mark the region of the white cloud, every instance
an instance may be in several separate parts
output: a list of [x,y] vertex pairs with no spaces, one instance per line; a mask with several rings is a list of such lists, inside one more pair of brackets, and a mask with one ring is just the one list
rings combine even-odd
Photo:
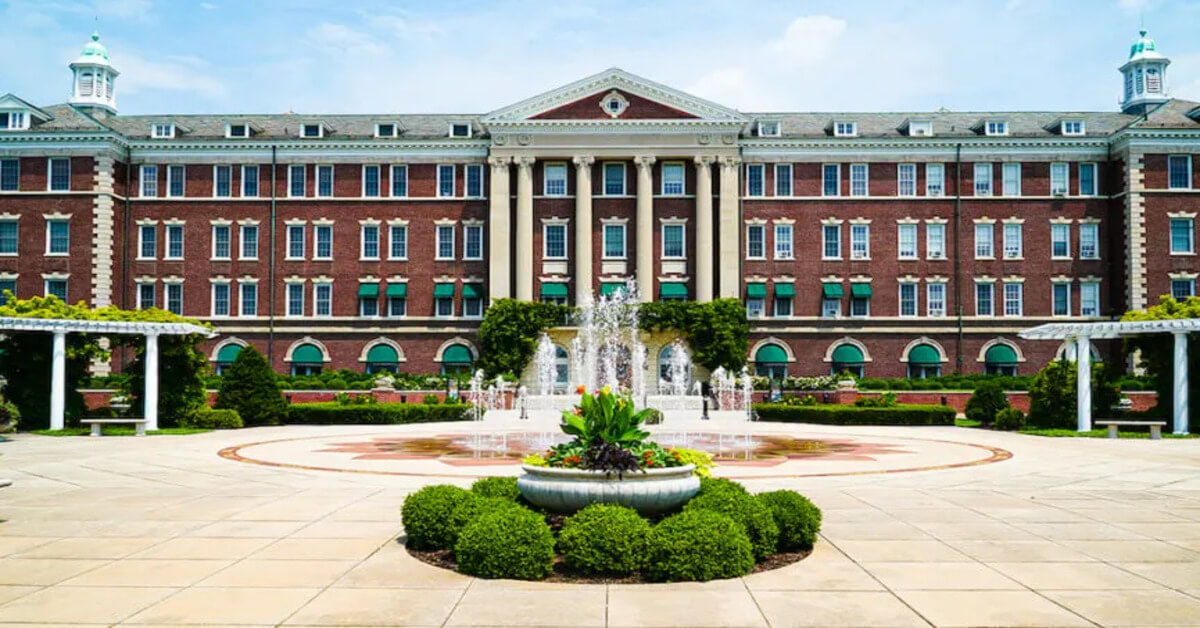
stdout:
[[218,8],[217,5],[209,2],[202,2],[198,5],[203,9],[208,10],[214,10]]
[[1128,13],[1134,14],[1142,12],[1150,9],[1155,2],[1152,0],[1118,0],[1117,3],[1120,9]]
[[788,62],[796,66],[808,65],[825,58],[832,50],[834,44],[846,29],[847,23],[843,19],[826,16],[807,16],[793,20],[780,38],[771,41],[765,47],[766,52],[781,55]]
[[390,51],[386,45],[377,41],[368,33],[340,24],[326,22],[309,29],[306,34],[306,40],[327,52],[358,56],[374,56],[385,55]]
[[153,6],[152,0],[95,0],[94,5],[96,13],[99,17],[106,17],[143,20],[147,18]]
[[424,40],[444,36],[447,32],[444,27],[437,23],[421,21],[406,17],[394,15],[382,15],[371,18],[370,22],[373,27],[383,30],[389,35],[404,40]]
[[227,87],[218,79],[207,74],[208,66],[204,61],[191,57],[169,57],[163,60],[149,60],[131,52],[121,52],[119,62],[120,76],[118,89],[125,93],[137,93],[141,91],[162,90],[189,92],[211,99],[224,98],[228,93]]

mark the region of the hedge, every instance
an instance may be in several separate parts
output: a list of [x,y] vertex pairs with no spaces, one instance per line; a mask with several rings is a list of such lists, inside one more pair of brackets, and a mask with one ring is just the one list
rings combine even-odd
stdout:
[[297,404],[289,406],[285,422],[291,424],[399,424],[437,422],[470,420],[471,404],[441,404],[437,405],[390,403],[358,405],[345,405],[332,402]]
[[898,405],[891,407],[861,407],[849,405],[823,405],[801,406],[771,403],[753,405],[760,421],[790,422],[841,425],[955,425],[956,410],[948,406],[932,405]]

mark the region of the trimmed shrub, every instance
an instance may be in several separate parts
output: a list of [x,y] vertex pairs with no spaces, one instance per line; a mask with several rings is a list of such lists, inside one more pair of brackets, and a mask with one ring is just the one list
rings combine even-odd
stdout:
[[410,545],[418,549],[450,549],[454,546],[459,530],[453,517],[454,512],[466,501],[478,499],[475,495],[464,489],[450,485],[431,485],[409,495],[405,500],[401,510],[402,520]]
[[743,528],[728,516],[711,510],[690,510],[668,517],[653,527],[648,538],[647,577],[659,581],[701,581],[742,576],[750,572],[755,564],[752,545]]
[[769,510],[779,530],[778,547],[780,551],[798,551],[811,549],[816,541],[822,519],[822,513],[812,502],[798,492],[790,490],[777,490],[756,495],[756,499]]
[[997,382],[985,382],[978,387],[966,403],[964,410],[964,414],[968,420],[976,421],[984,425],[992,424],[998,412],[1010,406],[1004,391]]
[[728,491],[748,496],[748,492],[741,484],[729,479],[721,478],[702,477],[700,480],[700,488],[697,496],[711,493],[724,492]]
[[454,508],[449,517],[447,524],[449,531],[447,536],[453,539],[447,547],[453,548],[463,529],[481,514],[504,508],[512,508],[528,510],[521,505],[514,501],[496,497],[484,497],[471,493],[469,498],[463,500]]
[[20,418],[20,412],[16,405],[7,401],[0,401],[0,432],[5,431],[16,431]]
[[558,546],[567,567],[586,573],[624,575],[634,573],[645,566],[648,538],[651,531],[650,523],[628,507],[612,504],[591,504],[565,520],[558,539]]
[[290,424],[399,424],[454,421],[469,420],[470,404],[430,405],[418,404],[384,403],[364,405],[344,405],[333,402],[294,404],[287,408],[286,422]]
[[246,426],[277,425],[283,420],[288,410],[288,406],[277,385],[275,373],[262,354],[252,346],[246,346],[239,353],[223,377],[215,405],[216,409],[230,409],[235,410]]
[[751,495],[730,490],[716,490],[697,496],[685,505],[684,511],[697,510],[712,510],[730,517],[744,529],[752,545],[753,553],[756,560],[761,560],[778,551],[779,530],[769,509]]
[[792,422],[838,425],[954,425],[955,410],[949,406],[931,405],[898,405],[891,407],[864,407],[834,404],[803,406],[790,405],[781,403],[765,403],[753,405],[761,421]]
[[514,501],[518,500],[522,496],[517,486],[517,479],[514,477],[488,477],[476,480],[471,487],[471,492],[481,497],[494,498],[499,498]]
[[1009,407],[999,411],[995,416],[993,427],[999,430],[1014,431],[1022,429],[1026,423],[1026,416],[1018,409]]
[[236,411],[231,409],[214,409],[204,408],[194,412],[180,423],[184,427],[207,429],[238,429],[243,427],[243,421]]
[[515,507],[496,509],[479,514],[461,531],[454,549],[460,572],[484,578],[506,578],[532,580],[543,578],[552,571],[554,560],[554,535],[542,516],[524,508]]
[[433,394],[427,394],[422,398],[422,403],[428,405],[437,405],[441,402],[438,396]]

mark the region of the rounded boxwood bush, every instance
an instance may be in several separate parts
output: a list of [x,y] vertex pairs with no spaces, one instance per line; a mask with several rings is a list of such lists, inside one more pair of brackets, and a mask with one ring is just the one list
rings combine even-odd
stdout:
[[648,538],[647,577],[659,581],[705,581],[720,578],[731,578],[747,574],[755,567],[753,549],[743,527],[727,516],[713,510],[686,510],[681,513],[668,517],[653,527]]
[[180,421],[181,427],[186,427],[204,429],[238,429],[243,427],[243,421],[236,411],[231,409],[214,409],[204,408],[197,411],[190,416]]
[[597,574],[629,574],[640,570],[646,562],[647,539],[651,529],[650,523],[628,507],[612,504],[591,504],[565,520],[558,539],[558,547],[567,566],[578,571]]
[[482,514],[504,508],[513,508],[527,510],[517,502],[503,498],[491,497],[482,497],[472,493],[470,498],[462,501],[451,513],[448,521],[449,535],[453,537],[447,548],[452,548],[460,535],[462,530],[477,517]]
[[700,489],[697,495],[703,495],[716,492],[727,492],[725,491],[749,495],[748,491],[739,483],[725,478],[713,478],[709,477],[700,479]]
[[542,517],[526,508],[499,508],[480,514],[463,529],[455,546],[459,572],[484,578],[504,578],[530,580],[542,579],[552,571],[554,560],[554,535]]
[[711,510],[722,513],[732,519],[744,529],[753,547],[753,553],[756,560],[761,560],[777,551],[779,530],[769,509],[749,494],[727,489],[719,489],[699,494],[684,507],[684,511],[695,510]]
[[431,485],[407,496],[402,507],[402,521],[410,543],[414,548],[436,550],[453,548],[458,534],[458,528],[452,515],[461,504],[478,498],[465,489],[450,485]]
[[487,477],[476,480],[471,487],[471,492],[482,497],[491,497],[507,499],[515,501],[520,498],[521,494],[517,486],[517,479],[514,477]]
[[790,490],[778,490],[757,495],[756,499],[769,510],[779,530],[778,547],[780,551],[798,551],[811,549],[816,540],[821,525],[822,513],[812,502],[798,492]]
[[1025,427],[1027,418],[1023,412],[1016,408],[1009,407],[998,411],[995,416],[993,427],[998,430],[1016,431]]

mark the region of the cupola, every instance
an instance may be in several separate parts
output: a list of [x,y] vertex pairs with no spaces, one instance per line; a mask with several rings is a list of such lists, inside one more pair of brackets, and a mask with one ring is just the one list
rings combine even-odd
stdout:
[[73,84],[72,95],[69,102],[77,106],[98,108],[116,114],[115,81],[119,73],[110,63],[107,49],[99,40],[99,33],[93,33],[90,40],[83,48],[79,57],[69,65],[73,73]]
[[1121,104],[1123,113],[1142,114],[1150,107],[1169,100],[1165,74],[1170,61],[1167,57],[1158,52],[1156,42],[1147,36],[1147,30],[1140,30],[1138,39],[1131,45],[1129,59],[1118,69],[1123,75],[1123,96]]

